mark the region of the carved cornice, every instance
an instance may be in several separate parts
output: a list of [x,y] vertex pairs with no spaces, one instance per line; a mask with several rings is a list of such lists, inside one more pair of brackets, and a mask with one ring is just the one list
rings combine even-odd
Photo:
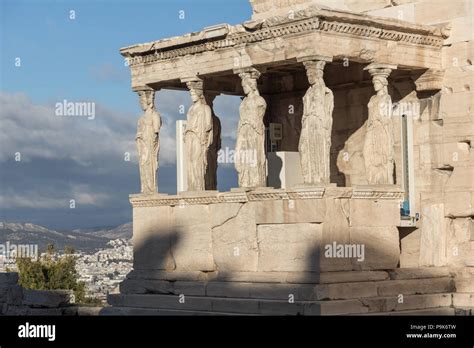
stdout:
[[363,188],[354,188],[352,194],[351,198],[356,199],[394,199],[398,200],[403,198],[403,191],[399,190],[390,190],[378,189],[375,187],[365,187]]
[[331,188],[326,197],[326,189],[323,187],[313,187],[309,188],[284,190],[282,189],[270,189],[241,192],[227,192],[211,194],[205,193],[201,196],[163,195],[159,194],[153,195],[144,195],[140,194],[130,195],[130,201],[133,207],[174,206],[203,205],[225,203],[242,203],[273,200],[290,200],[313,199],[335,198],[358,199],[389,199],[400,200],[403,196],[403,192],[399,189],[395,187],[387,188],[365,187],[359,187],[351,188],[343,187],[339,188],[335,187]]
[[191,42],[186,47],[169,46],[158,49],[153,49],[146,51],[137,51],[135,47],[122,49],[121,53],[128,59],[128,64],[132,66],[151,63],[199,53],[248,44],[289,35],[317,31],[337,34],[341,34],[385,40],[397,41],[409,44],[437,47],[441,47],[443,43],[443,38],[440,33],[431,32],[427,29],[405,28],[401,26],[399,30],[391,25],[384,28],[382,23],[372,20],[366,22],[362,19],[355,20],[342,17],[327,17],[313,14],[312,17],[299,19],[290,21],[287,19],[263,25],[258,29],[253,31],[237,31],[231,32],[224,37],[203,42]]

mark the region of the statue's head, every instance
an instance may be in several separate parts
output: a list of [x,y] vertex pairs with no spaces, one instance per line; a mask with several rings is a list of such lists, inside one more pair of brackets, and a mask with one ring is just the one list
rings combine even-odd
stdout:
[[256,80],[249,77],[245,77],[242,81],[242,85],[244,93],[247,95],[251,93],[257,89],[257,82]]
[[252,70],[240,73],[239,75],[242,80],[242,85],[244,93],[247,95],[253,92],[258,91],[257,84],[257,80],[260,76],[261,74],[258,70],[254,69],[252,69]]
[[309,84],[312,85],[316,84],[316,83],[320,82],[324,83],[323,79],[325,62],[323,61],[305,61],[304,64]]
[[154,100],[155,92],[154,90],[141,90],[137,92],[140,98],[140,104],[142,108],[143,112],[151,108],[153,108],[154,104]]
[[197,80],[199,81],[191,81],[186,83],[188,88],[190,92],[191,98],[194,103],[204,98],[203,87],[203,81]]
[[386,77],[382,75],[375,75],[372,80],[374,87],[375,91],[378,92],[382,90],[387,90],[388,82],[387,77]]

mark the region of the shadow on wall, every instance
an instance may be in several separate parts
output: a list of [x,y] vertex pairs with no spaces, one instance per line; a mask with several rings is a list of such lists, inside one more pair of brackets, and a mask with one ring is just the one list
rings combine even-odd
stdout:
[[[365,136],[365,129],[368,116],[368,104],[375,91],[370,83],[365,86],[352,89],[341,89],[334,91],[334,104],[332,136],[330,168],[331,182],[336,183],[338,187],[366,184],[365,177],[365,170],[363,154],[363,147]],[[392,103],[397,103],[414,91],[415,91],[415,86],[412,80],[408,80],[395,83],[389,82],[389,93],[392,99]],[[394,130],[395,140],[400,132],[399,122],[394,119]],[[396,167],[400,166],[399,162],[399,156],[396,155]],[[396,178],[396,170],[394,175]]]
[[[283,163],[282,159],[278,156],[277,156],[275,152],[270,152],[268,153],[267,154],[267,163],[269,174],[268,172],[267,181],[267,186],[270,187],[277,188],[281,188],[282,186],[281,177],[280,179],[280,174],[282,171],[283,167]],[[270,174],[270,168],[274,175]],[[271,169],[269,165],[268,165],[271,161]]]
[[[386,247],[386,236],[378,236],[377,231],[366,232],[349,229],[348,221],[344,220],[328,227],[321,223],[302,223],[285,225],[300,225],[301,228],[277,229],[273,233],[262,236],[257,225],[252,233],[256,238],[257,250],[253,250],[248,240],[226,241],[219,237],[227,251],[219,249],[219,262],[215,262],[213,247],[215,235],[211,232],[209,239],[198,226],[195,230],[176,228],[169,232],[160,231],[156,234],[151,233],[134,247],[134,269],[120,286],[121,294],[149,294],[176,295],[176,301],[163,299],[141,302],[142,298],[123,306],[177,310],[192,310],[194,301],[205,296],[219,298],[207,311],[224,312],[240,314],[308,314],[312,315],[327,314],[344,314],[349,308],[340,307],[338,313],[328,313],[320,303],[304,304],[299,301],[322,301],[330,299],[348,299],[360,297],[360,291],[352,293],[350,286],[341,291],[332,292],[326,284],[328,272],[370,269],[375,270],[392,269],[397,266],[399,253],[394,257],[393,248]],[[363,249],[352,249],[355,254],[351,255],[338,252],[338,245],[363,245]],[[248,256],[247,251],[256,254],[253,270],[241,266],[254,256]],[[234,245],[248,245],[248,250],[233,255]],[[178,299],[183,294],[187,299],[187,304],[180,307]],[[237,261],[232,268],[233,257]],[[248,260],[237,260],[243,256]],[[222,262],[223,252],[226,260]],[[398,244],[398,231],[396,237]]]
[[170,230],[166,230],[148,231],[147,236],[143,237],[139,240],[134,236],[134,242],[133,265],[134,270],[155,270],[172,271],[176,269],[176,263],[172,253],[178,249],[180,240],[180,230],[177,226]]

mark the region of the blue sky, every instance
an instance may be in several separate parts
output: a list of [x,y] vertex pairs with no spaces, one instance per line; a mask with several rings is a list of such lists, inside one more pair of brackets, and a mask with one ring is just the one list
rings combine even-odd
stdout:
[[[106,103],[122,110],[136,112],[137,106],[129,87],[129,72],[119,52],[119,48],[135,44],[179,35],[200,30],[206,26],[221,23],[237,24],[251,18],[251,9],[247,0],[139,0],[135,1],[129,0],[33,1],[1,0],[1,45],[2,73],[1,90],[26,93],[34,102],[46,102],[57,99],[58,95],[74,98],[94,99],[98,102]],[[20,57],[22,65],[20,69],[15,68],[14,63],[16,57]],[[71,10],[75,11],[75,20],[69,18]],[[179,19],[180,11],[184,11],[185,19]]]
[[[32,1],[0,0],[0,55],[0,221],[31,222],[58,229],[79,228],[120,224],[131,220],[131,210],[127,194],[137,192],[139,187],[138,171],[135,159],[134,132],[140,112],[137,95],[131,91],[129,70],[119,53],[120,47],[198,31],[207,26],[221,23],[238,24],[250,18],[251,8],[247,0],[222,0],[54,1]],[[174,141],[175,120],[186,117],[178,112],[180,105],[190,106],[190,96],[185,92],[160,91],[155,99],[164,122],[162,140],[161,165],[158,176],[160,191],[173,193],[176,185]],[[232,147],[238,114],[239,97],[220,97],[215,100],[215,110],[222,121],[225,145]],[[64,101],[86,101],[96,103],[96,116],[95,120],[65,118],[54,116],[54,104]],[[221,165],[218,178],[220,191],[235,185],[235,169]],[[128,151],[132,154],[132,162],[124,161],[123,154]],[[72,198],[76,200],[76,208],[70,209],[68,201]],[[15,161],[15,153],[21,153],[21,161]],[[185,19],[179,19],[180,11],[184,11]],[[75,20],[69,17],[74,10]]]

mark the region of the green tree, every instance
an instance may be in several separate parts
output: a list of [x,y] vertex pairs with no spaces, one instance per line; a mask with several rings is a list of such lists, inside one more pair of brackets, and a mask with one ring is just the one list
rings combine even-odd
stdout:
[[[58,289],[73,290],[75,295],[76,303],[98,305],[100,301],[87,298],[85,294],[85,283],[78,281],[78,275],[76,269],[76,257],[70,254],[61,256],[54,260],[49,253],[36,261],[29,258],[17,258],[16,261],[19,273],[19,284],[25,288],[40,290],[53,290]],[[52,250],[48,248],[47,250]]]
[[46,250],[47,254],[49,255],[53,255],[55,251],[55,247],[53,243],[51,243],[47,245]]
[[75,253],[75,251],[74,247],[70,246],[65,246],[64,251],[65,254],[67,255],[71,255]]
[[26,288],[42,290],[47,289],[47,271],[42,263],[38,261],[34,261],[29,258],[17,258],[16,261],[19,273],[19,285],[20,285]]

